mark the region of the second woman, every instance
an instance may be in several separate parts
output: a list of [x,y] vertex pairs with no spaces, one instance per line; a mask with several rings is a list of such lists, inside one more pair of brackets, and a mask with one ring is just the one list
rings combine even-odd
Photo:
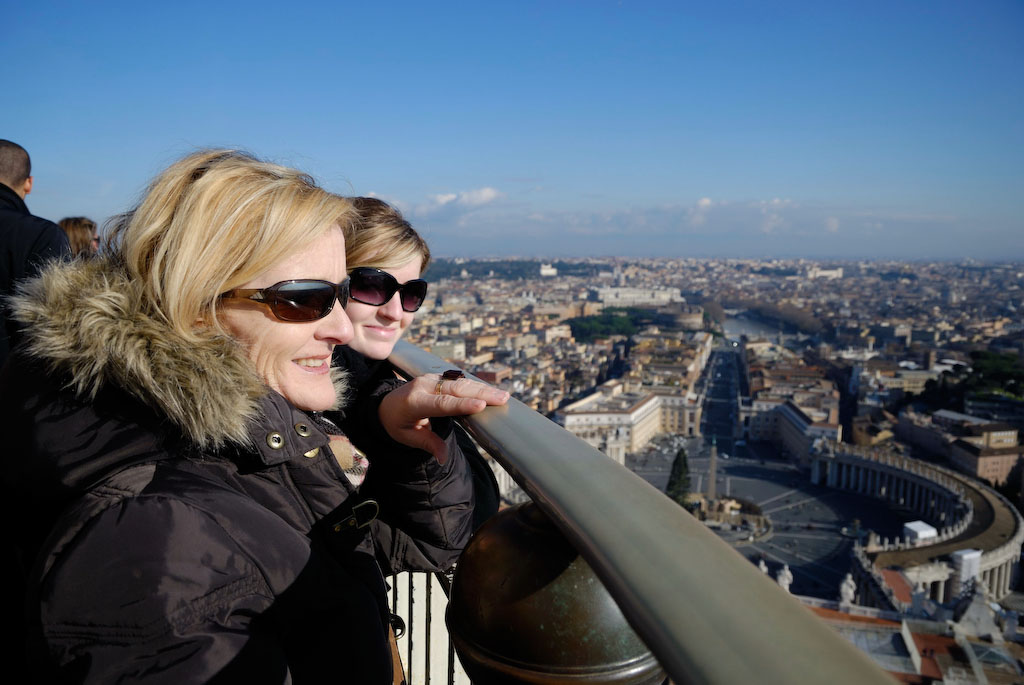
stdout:
[[[376,198],[359,197],[350,199],[358,215],[346,232],[346,256],[350,279],[350,298],[345,310],[353,326],[353,338],[347,345],[335,348],[334,363],[350,371],[354,396],[351,406],[374,407],[373,397],[393,389],[402,383],[387,359],[427,298],[428,283],[420,277],[428,267],[431,256],[428,245],[396,208]],[[444,437],[454,430],[458,448],[466,458],[472,470],[475,500],[472,527],[477,528],[498,510],[499,502],[498,486],[492,471],[466,433],[449,419],[432,419],[432,428]],[[372,462],[374,445],[379,445],[382,436],[367,435],[364,426],[373,424],[359,420],[352,412],[341,422],[344,429]],[[358,475],[366,467],[357,460],[352,469]]]

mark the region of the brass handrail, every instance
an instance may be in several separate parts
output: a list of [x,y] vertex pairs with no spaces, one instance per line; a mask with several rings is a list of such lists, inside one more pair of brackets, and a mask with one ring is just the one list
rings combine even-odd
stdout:
[[[594,570],[639,636],[643,639],[675,683],[766,683],[825,682],[836,685],[894,682],[871,659],[831,629],[703,525],[657,489],[555,423],[513,399],[506,406],[493,407],[461,421],[470,433],[509,473],[551,519]],[[410,376],[440,372],[456,367],[408,343],[400,342],[389,360]]]

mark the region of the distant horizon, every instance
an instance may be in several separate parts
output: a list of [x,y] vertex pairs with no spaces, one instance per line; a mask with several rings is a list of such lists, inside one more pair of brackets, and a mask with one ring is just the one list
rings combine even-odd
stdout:
[[[411,222],[429,244],[434,256],[453,259],[557,259],[614,258],[727,259],[841,261],[854,262],[858,261],[949,262],[972,260],[983,262],[1024,262],[1024,222],[1021,227],[1020,248],[1007,245],[993,247],[998,254],[989,255],[979,252],[971,256],[960,252],[953,254],[861,254],[830,254],[798,253],[791,247],[774,253],[757,249],[756,244],[746,243],[746,253],[717,251],[712,252],[711,248],[679,247],[672,254],[657,246],[665,241],[653,238],[648,242],[654,247],[647,247],[628,235],[618,237],[625,242],[618,253],[573,251],[569,245],[560,249],[545,248],[544,254],[531,255],[523,250],[515,251],[517,246],[510,246],[503,251],[487,251],[481,247],[471,248],[473,241],[463,237],[458,240],[460,252],[454,252],[450,246],[453,240],[450,236],[422,227],[413,218]],[[48,215],[34,208],[35,192],[26,198],[31,212],[54,221],[76,214]],[[99,222],[102,232],[117,215],[113,215],[103,219],[91,218]]]
[[797,256],[789,257],[768,255],[757,257],[740,257],[733,255],[711,255],[707,256],[685,255],[576,255],[535,256],[523,255],[455,255],[432,252],[430,259],[478,261],[537,261],[541,262],[599,260],[628,260],[647,259],[673,261],[689,259],[700,260],[726,260],[766,262],[770,261],[791,262],[826,262],[840,264],[878,263],[909,264],[976,264],[984,266],[1017,265],[1024,266],[1024,257],[992,259],[981,259],[974,257],[952,257],[937,259],[922,257],[905,258],[887,257],[811,257]]
[[[849,253],[814,251],[807,247],[802,253],[797,247],[813,239],[804,229],[782,234],[763,231],[760,225],[733,226],[728,241],[741,243],[743,247],[730,250],[714,243],[718,237],[713,233],[692,234],[689,226],[662,225],[652,229],[649,223],[642,224],[645,233],[629,233],[634,227],[594,234],[582,233],[577,226],[548,223],[540,235],[536,227],[520,231],[508,226],[490,226],[475,233],[471,224],[462,219],[457,230],[439,226],[428,217],[417,219],[414,210],[405,215],[429,244],[433,253],[454,258],[529,257],[519,242],[534,244],[545,242],[542,256],[539,249],[537,259],[549,258],[622,257],[638,258],[655,257],[718,259],[792,259],[869,261],[892,260],[922,262],[944,262],[971,259],[982,261],[1024,261],[1024,212],[1019,231],[1013,232],[1002,242],[997,241],[983,247],[985,234],[998,232],[976,230],[963,237],[973,239],[974,253],[967,253],[961,243],[938,244],[928,238],[932,229],[927,223],[906,221],[902,227],[913,247],[894,245],[889,253],[866,252],[865,244],[890,242],[896,227],[876,227],[848,237],[844,242],[851,249]],[[32,212],[54,221],[77,214],[47,214],[36,208],[37,192],[25,198]],[[102,219],[93,218],[104,228],[117,214]],[[612,245],[602,252],[600,245]],[[393,202],[400,210],[402,203]]]

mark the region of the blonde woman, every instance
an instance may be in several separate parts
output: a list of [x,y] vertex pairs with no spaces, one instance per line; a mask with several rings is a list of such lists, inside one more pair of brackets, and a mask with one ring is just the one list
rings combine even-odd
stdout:
[[[372,408],[374,398],[401,385],[387,359],[425,301],[428,293],[428,283],[420,277],[430,263],[430,248],[397,209],[376,198],[357,197],[351,199],[357,215],[346,233],[346,257],[350,281],[350,297],[345,309],[353,327],[353,340],[335,350],[335,364],[350,371],[357,407]],[[449,421],[439,419],[432,422],[434,430],[443,434],[454,433],[458,446],[470,465],[473,477],[475,498],[473,523],[474,529],[497,511],[499,504],[498,486],[493,473],[463,430]],[[351,412],[342,424],[372,463],[380,437],[369,434],[361,427],[372,425]]]
[[13,542],[25,563],[28,651],[40,682],[309,682],[392,683],[384,586],[374,552],[374,537],[411,541],[388,560],[392,566],[435,570],[450,565],[465,542],[451,532],[467,529],[466,466],[438,436],[415,428],[432,415],[473,413],[508,396],[470,380],[444,384],[444,396],[435,395],[437,376],[420,378],[382,397],[372,420],[390,442],[358,489],[341,471],[348,440],[319,413],[334,407],[343,388],[330,365],[333,349],[352,340],[352,325],[343,309],[349,293],[343,229],[356,217],[351,204],[323,191],[307,175],[227,149],[192,154],[158,175],[139,205],[121,218],[113,230],[109,256],[52,266],[13,299],[15,317],[26,330],[24,343],[0,380],[0,422],[9,435],[3,472],[8,520],[20,520]]

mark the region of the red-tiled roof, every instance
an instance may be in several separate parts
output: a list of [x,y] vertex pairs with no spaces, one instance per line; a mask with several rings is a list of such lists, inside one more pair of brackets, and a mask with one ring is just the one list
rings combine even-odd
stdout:
[[831,609],[819,607],[808,607],[822,619],[840,621],[852,623],[861,623],[875,625],[883,625],[888,627],[899,626],[899,622],[895,622],[891,620],[887,619],[868,616],[862,616],[854,615]]
[[954,638],[941,635],[917,633],[911,633],[918,651],[921,656],[921,675],[937,679],[942,679],[942,673],[935,655],[948,655],[951,648],[955,647],[956,643]]
[[912,602],[912,595],[913,589],[900,571],[889,569],[882,569],[881,572],[887,584],[893,591],[898,600],[908,603]]

